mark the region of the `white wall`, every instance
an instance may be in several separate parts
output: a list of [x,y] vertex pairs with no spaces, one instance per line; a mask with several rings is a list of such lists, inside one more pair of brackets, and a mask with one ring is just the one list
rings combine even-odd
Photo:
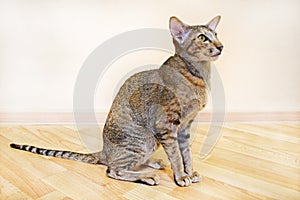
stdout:
[[[0,112],[59,112],[72,111],[73,91],[76,77],[84,61],[93,50],[102,43],[113,36],[130,30],[149,27],[154,28],[167,28],[169,16],[176,15],[187,23],[194,24],[205,23],[217,14],[223,15],[218,30],[219,37],[225,46],[225,50],[219,61],[215,63],[222,77],[225,90],[228,111],[300,111],[300,28],[299,24],[300,14],[300,0],[254,0],[250,1],[234,0],[214,0],[210,1],[198,0],[184,1],[180,0],[152,1],[126,0],[104,1],[68,0],[62,1],[42,0],[24,0],[8,1],[1,0],[0,5]],[[98,87],[95,104],[97,110],[108,111],[112,95],[119,80],[136,66],[146,64],[160,64],[170,55],[166,53],[152,51],[150,52],[137,52],[126,56],[117,61],[107,73]]]

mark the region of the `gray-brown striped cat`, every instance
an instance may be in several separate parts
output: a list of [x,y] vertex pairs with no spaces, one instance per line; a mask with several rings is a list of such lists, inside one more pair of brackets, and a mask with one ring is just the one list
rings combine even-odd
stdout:
[[200,26],[188,26],[175,17],[170,18],[169,26],[175,47],[175,55],[169,58],[159,69],[141,72],[134,75],[127,80],[120,89],[112,105],[103,130],[103,150],[92,154],[84,154],[66,151],[44,149],[26,145],[11,144],[12,148],[19,149],[43,155],[74,160],[94,164],[102,164],[107,166],[107,176],[120,180],[146,183],[150,185],[157,185],[160,179],[158,175],[154,173],[138,172],[139,166],[146,165],[158,169],[166,167],[161,160],[153,160],[151,156],[158,146],[162,145],[169,159],[174,175],[175,182],[180,186],[188,186],[192,183],[199,182],[202,178],[197,172],[193,170],[190,143],[190,126],[197,113],[204,108],[207,102],[207,95],[210,89],[210,75],[211,61],[216,60],[221,53],[223,46],[217,37],[215,30],[220,20],[220,15],[211,20],[208,24]]

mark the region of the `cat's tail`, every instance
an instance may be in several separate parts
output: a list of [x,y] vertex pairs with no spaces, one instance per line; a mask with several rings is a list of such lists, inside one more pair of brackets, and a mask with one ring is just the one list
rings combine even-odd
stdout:
[[11,142],[10,147],[16,149],[26,151],[37,154],[54,157],[59,158],[67,159],[92,164],[101,164],[105,165],[106,164],[105,159],[106,161],[105,156],[103,152],[99,152],[90,154],[86,154],[68,151],[56,150],[45,149],[29,145],[21,145],[12,143]]

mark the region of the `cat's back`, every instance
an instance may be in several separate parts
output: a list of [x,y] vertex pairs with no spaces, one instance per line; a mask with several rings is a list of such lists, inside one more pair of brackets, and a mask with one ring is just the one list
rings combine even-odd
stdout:
[[161,78],[160,77],[158,69],[152,69],[154,70],[149,70],[136,73],[126,80],[120,89],[118,95],[115,97],[118,98],[127,99],[131,97],[133,93],[134,93],[139,90],[140,90],[147,86],[145,85],[154,84],[163,84],[163,82]]
[[154,70],[150,70],[139,72],[133,75],[126,80],[121,87],[115,98],[111,107],[111,112],[114,112],[115,115],[126,115],[130,113],[131,112],[130,101],[131,100],[133,95],[145,90],[150,86],[148,85],[162,85],[164,84],[159,74],[159,70],[157,69],[152,69]]

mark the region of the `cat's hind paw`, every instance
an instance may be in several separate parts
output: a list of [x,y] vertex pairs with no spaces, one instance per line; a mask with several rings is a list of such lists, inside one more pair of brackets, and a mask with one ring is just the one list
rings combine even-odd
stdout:
[[160,181],[160,177],[156,174],[151,175],[153,176],[148,176],[140,179],[140,182],[144,183],[148,185],[155,186],[153,185],[158,185]]
[[167,166],[162,159],[154,159],[153,158],[149,159],[146,163],[146,165],[152,168],[157,169],[165,169]]

